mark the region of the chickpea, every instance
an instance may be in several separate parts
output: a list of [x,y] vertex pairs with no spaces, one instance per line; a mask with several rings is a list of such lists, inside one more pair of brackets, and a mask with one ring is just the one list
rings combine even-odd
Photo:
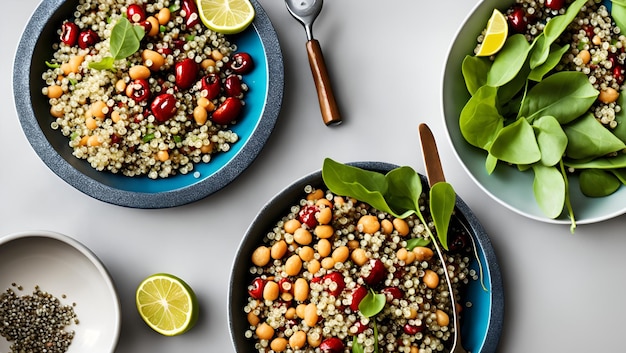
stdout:
[[215,143],[211,142],[208,144],[203,144],[201,148],[200,149],[202,153],[206,154],[211,153],[213,152],[214,144]]
[[425,272],[423,279],[424,285],[425,283],[427,287],[431,289],[435,289],[438,286],[439,282],[439,277],[437,273],[429,269],[428,268]]
[[321,265],[323,269],[329,270],[335,267],[336,261],[331,257],[327,257],[323,259],[322,258]]
[[303,319],[304,319],[305,311],[305,307],[306,309],[307,304],[298,304],[296,307],[296,314],[298,318]]
[[602,38],[600,36],[596,35],[592,38],[592,43],[596,45],[598,45],[602,44]]
[[169,9],[170,8],[164,7],[156,14],[156,17],[160,25],[164,25],[168,23],[171,17],[171,13]]
[[416,260],[416,256],[414,252],[410,251],[407,251],[406,258],[404,261],[406,265],[410,265],[411,264]]
[[317,250],[321,257],[326,257],[330,255],[332,246],[331,245],[330,241],[326,239],[320,239],[318,242],[317,246]]
[[380,223],[376,217],[372,215],[365,215],[361,217],[357,223],[357,228],[362,232],[369,234],[373,234],[377,232],[380,228]]
[[206,122],[208,118],[208,114],[207,110],[203,107],[198,105],[194,108],[193,113],[194,121],[199,125],[204,125]]
[[155,51],[148,49],[143,50],[141,55],[144,62],[144,65],[148,67],[151,71],[157,71],[165,64],[165,59],[162,55]]
[[333,207],[332,202],[325,198],[320,198],[315,203],[318,208],[321,208],[325,206],[326,208],[330,208],[332,210]]
[[273,340],[270,344],[270,348],[275,352],[281,352],[286,350],[287,348],[288,343],[287,339],[282,337],[278,337]]
[[276,259],[280,259],[286,254],[288,247],[285,241],[281,240],[273,244],[270,250],[270,254],[271,258]]
[[301,227],[301,223],[299,220],[295,219],[291,219],[285,222],[283,227],[285,231],[286,232],[290,234],[294,234],[297,229]]
[[122,118],[120,113],[117,111],[113,111],[111,114],[111,120],[115,123],[119,122]]
[[251,311],[247,316],[248,321],[251,326],[257,326],[260,321],[259,317]]
[[157,158],[160,162],[164,162],[168,160],[169,160],[169,154],[168,150],[159,150],[157,153]]
[[383,234],[388,235],[393,231],[393,226],[392,222],[387,219],[383,219],[381,222],[381,227]]
[[59,98],[62,96],[63,92],[61,86],[57,85],[52,85],[47,88],[47,97],[50,98]]
[[266,300],[271,301],[276,300],[279,296],[279,284],[273,281],[268,281],[265,285],[263,289],[263,299]]
[[302,268],[302,261],[298,255],[292,255],[286,262],[284,266],[284,269],[288,276],[295,276],[299,274]]
[[396,253],[396,257],[399,259],[397,260],[406,261],[408,252],[409,251],[405,248],[400,248]]
[[216,64],[214,60],[210,59],[204,59],[200,64],[203,70],[207,70],[210,67],[214,67]]
[[334,230],[332,226],[330,225],[319,225],[315,228],[314,232],[316,236],[322,239],[326,239],[332,237],[333,233],[334,235]]
[[88,146],[100,146],[102,143],[99,136],[97,135],[93,135],[88,138],[87,143]]
[[353,250],[359,248],[360,244],[358,240],[349,240],[347,244],[348,248],[351,250]]
[[317,307],[315,303],[310,303],[306,305],[304,315],[304,323],[310,327],[314,327],[317,323],[319,317],[317,311]]
[[314,258],[314,254],[315,252],[312,247],[306,246],[304,246],[300,248],[299,253],[298,253],[302,260],[305,261],[310,261]]
[[355,264],[359,266],[363,266],[369,259],[367,255],[365,250],[361,248],[357,248],[352,251],[351,255],[351,259]]
[[97,120],[92,117],[87,117],[85,120],[85,126],[90,130],[95,130],[97,127]]
[[317,215],[317,219],[318,223],[324,225],[329,224],[332,219],[332,209],[327,207],[326,208],[322,208]]
[[317,332],[315,332],[309,331],[308,335],[307,336],[307,342],[309,345],[310,346],[314,348],[319,346],[321,344],[322,340],[322,336]]
[[602,102],[607,104],[610,103],[617,101],[617,100],[619,96],[619,92],[613,88],[612,87],[608,87],[607,89],[601,90],[598,96],[598,100]]
[[295,319],[297,315],[296,312],[296,308],[292,307],[288,308],[285,314],[285,318],[289,320]]
[[126,82],[122,79],[121,79],[117,81],[115,85],[115,88],[118,93],[125,92],[126,88]]
[[307,266],[307,271],[312,274],[316,274],[321,268],[321,265],[319,261],[315,259],[314,259],[310,261],[309,262]]
[[252,256],[252,260],[253,264],[260,267],[264,266],[268,264],[270,260],[270,249],[265,246],[260,246],[253,252]]
[[89,141],[90,136],[86,136],[88,135],[84,136],[80,139],[79,144],[80,146],[84,146],[88,144],[88,139]]
[[309,285],[306,279],[302,278],[299,278],[295,281],[293,291],[294,295],[294,299],[300,302],[304,302],[308,297],[309,293]]
[[105,117],[108,112],[109,109],[104,101],[97,101],[93,103],[92,103],[90,107],[90,111],[93,116],[97,118],[102,119]]
[[309,230],[308,230],[304,228],[297,228],[295,232],[293,233],[294,237],[294,239],[298,244],[303,245],[309,245],[312,241],[312,235]]
[[133,65],[129,70],[129,77],[134,80],[137,79],[147,79],[150,77],[151,73],[149,68],[143,65]]
[[577,56],[581,59],[582,63],[583,64],[585,65],[589,63],[591,59],[591,55],[589,51],[585,49],[584,49],[580,51]]
[[200,97],[197,102],[198,106],[200,106],[204,108],[208,111],[213,111],[215,108],[215,104],[205,97]]
[[337,262],[342,263],[346,261],[348,259],[349,255],[349,250],[347,246],[340,246],[333,251],[331,256],[334,261]]
[[442,327],[447,326],[448,326],[449,322],[449,317],[447,313],[439,309],[437,309],[435,313],[436,317],[436,321],[438,325]]
[[324,197],[324,193],[322,189],[316,189],[316,190],[310,193],[306,196],[306,199],[310,201],[313,201],[321,199]]
[[211,58],[216,61],[219,61],[223,59],[223,54],[218,50],[216,49],[211,52]]
[[57,106],[51,106],[50,111],[50,113],[53,117],[58,118],[63,116],[64,115],[64,111],[61,107]]
[[295,331],[289,340],[289,345],[292,349],[297,350],[301,349],[305,346],[306,342],[306,333],[303,331]]
[[395,218],[392,223],[394,227],[400,236],[405,236],[409,234],[409,227],[406,221],[402,219],[398,218]]
[[274,329],[268,324],[264,322],[258,326],[257,327],[255,331],[256,335],[260,338],[258,339],[266,340],[270,340],[274,335]]
[[412,251],[414,252],[416,256],[416,260],[421,261],[428,261],[432,258],[434,254],[433,250],[427,247],[415,247]]

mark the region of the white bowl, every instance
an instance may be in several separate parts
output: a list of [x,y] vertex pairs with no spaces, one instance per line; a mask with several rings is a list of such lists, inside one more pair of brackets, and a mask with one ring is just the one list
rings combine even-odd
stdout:
[[[548,223],[567,224],[571,222],[566,211],[554,219],[547,217],[538,206],[533,193],[533,176],[531,172],[524,173],[500,163],[493,174],[488,174],[485,166],[486,152],[471,145],[463,138],[459,126],[459,115],[470,96],[466,88],[461,69],[464,56],[473,54],[477,39],[495,8],[503,12],[516,2],[513,0],[483,0],[476,6],[461,25],[450,47],[445,64],[443,75],[442,108],[445,126],[454,151],[458,159],[473,181],[487,194],[502,205],[519,214],[532,219]],[[583,195],[579,188],[578,177],[574,176],[570,178],[570,197],[577,224],[588,224],[603,221],[626,213],[626,187],[622,187],[612,195],[599,198],[593,198]]]
[[[47,231],[32,231],[16,233],[0,238],[0,293],[11,287],[18,295],[31,295],[37,286],[56,297],[65,305],[76,303],[74,310],[80,323],[67,327],[76,333],[67,352],[111,353],[115,351],[119,336],[121,323],[120,306],[114,285],[105,267],[93,253],[79,242],[65,235]],[[0,351],[8,352],[11,343],[0,337]],[[20,286],[20,290],[12,284]]]

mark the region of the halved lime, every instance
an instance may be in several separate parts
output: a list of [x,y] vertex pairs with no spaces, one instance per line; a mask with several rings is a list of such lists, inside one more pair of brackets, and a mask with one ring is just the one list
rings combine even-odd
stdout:
[[255,17],[255,11],[253,6],[249,0],[197,0],[197,5],[200,18],[203,23],[210,29],[214,31],[226,34],[232,34],[241,32],[248,27]]
[[160,273],[149,276],[141,282],[136,291],[136,305],[140,316],[150,327],[162,335],[171,336],[179,335],[191,329],[197,320],[199,310],[196,296],[190,286],[186,284],[183,280],[170,274],[163,273]]

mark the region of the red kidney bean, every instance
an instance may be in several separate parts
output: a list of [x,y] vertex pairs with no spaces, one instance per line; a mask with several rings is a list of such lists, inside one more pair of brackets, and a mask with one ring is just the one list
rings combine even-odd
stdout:
[[97,33],[90,29],[88,29],[81,32],[80,33],[78,39],[78,45],[81,49],[85,49],[95,44],[99,41],[99,37]]
[[152,29],[152,24],[150,21],[146,20],[136,24],[140,26],[141,26],[146,34],[150,32]]
[[136,4],[132,4],[128,6],[127,11],[127,17],[130,22],[135,23],[139,23],[145,20],[146,20],[146,15],[144,10],[142,6]]
[[545,6],[553,10],[559,10],[563,8],[565,4],[565,0],[545,0]]
[[404,295],[402,291],[402,290],[397,287],[387,287],[381,290],[381,294],[385,295],[388,302],[390,302],[395,299],[401,299]]
[[194,0],[183,0],[182,3],[182,8],[185,12],[185,18],[184,16],[185,24],[188,28],[189,27],[195,26],[199,21],[199,17],[197,8],[195,4]]
[[181,61],[180,61],[175,64],[175,80],[176,84],[179,89],[186,89],[192,86],[196,81],[199,69],[198,66],[194,60],[189,58],[187,58]]
[[528,20],[527,15],[524,9],[520,7],[516,7],[507,17],[508,22],[512,29],[519,33],[525,33],[527,28]]
[[144,79],[136,79],[129,84],[126,88],[126,95],[131,98],[138,102],[142,102],[148,100],[150,96],[150,87],[148,81]]
[[206,98],[210,100],[214,99],[220,94],[221,88],[221,84],[219,76],[216,74],[207,74],[201,79],[201,83],[202,89],[207,91],[207,95]]
[[234,53],[231,59],[230,66],[234,73],[241,74],[245,74],[251,71],[254,66],[253,58],[248,53],[244,52]]
[[234,97],[239,97],[243,93],[241,80],[238,75],[230,75],[225,79],[224,83],[224,87],[226,95]]
[[256,277],[248,288],[248,292],[251,297],[257,299],[262,299],[263,297],[263,291],[266,283],[263,279]]
[[243,105],[240,99],[233,97],[229,97],[212,113],[212,119],[215,123],[224,125],[229,123],[239,116],[238,115],[242,112]]
[[367,294],[367,288],[363,286],[357,285],[358,286],[354,288],[351,293],[351,301],[349,306],[353,311],[357,311],[359,309],[359,305],[362,300]]
[[403,330],[406,334],[410,335],[414,335],[423,330],[423,326],[413,325],[407,323],[403,326]]
[[166,93],[160,95],[155,98],[151,105],[151,110],[157,121],[164,122],[168,120],[174,116],[177,110],[176,103],[176,99],[174,95]]
[[72,46],[76,45],[80,31],[79,26],[72,22],[64,22],[62,26],[62,32],[60,36],[61,41],[68,46]]
[[367,285],[373,286],[381,282],[387,275],[387,271],[384,265],[381,260],[377,259],[371,259],[368,264],[365,264],[370,268],[368,273],[362,277],[363,279]]
[[305,207],[301,209],[298,215],[299,221],[302,223],[307,225],[310,229],[314,228],[317,224],[317,221],[315,217],[315,214],[319,212],[319,208],[317,206],[313,205],[306,205]]
[[332,272],[323,276],[323,279],[325,283],[327,279],[328,280],[335,283],[337,287],[333,289],[328,291],[329,293],[330,294],[336,297],[339,296],[345,287],[345,282],[343,276],[338,272]]
[[345,347],[343,343],[340,339],[335,337],[331,337],[326,339],[321,343],[319,347],[322,352],[325,353],[341,353],[343,352]]

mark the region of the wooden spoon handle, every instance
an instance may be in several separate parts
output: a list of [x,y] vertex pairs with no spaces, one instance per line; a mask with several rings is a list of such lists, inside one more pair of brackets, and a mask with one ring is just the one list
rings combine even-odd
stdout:
[[307,41],[306,46],[310,65],[317,91],[322,117],[324,122],[327,126],[332,125],[336,125],[342,122],[342,119],[334,96],[322,51],[319,42],[314,39]]

